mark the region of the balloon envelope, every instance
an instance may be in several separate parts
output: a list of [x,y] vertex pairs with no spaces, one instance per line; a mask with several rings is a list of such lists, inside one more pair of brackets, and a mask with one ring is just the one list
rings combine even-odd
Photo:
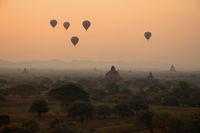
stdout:
[[151,32],[145,32],[145,34],[144,35],[147,40],[149,40],[151,38],[152,34]]
[[84,20],[82,24],[86,31],[88,30],[91,25],[91,22],[87,20],[85,20],[85,22]]
[[75,36],[74,35],[71,39],[71,43],[72,42],[75,47],[79,41],[79,38]]
[[66,30],[70,27],[70,23],[68,22],[64,22],[63,25]]
[[55,28],[55,27],[57,24],[57,20],[51,20],[50,23],[53,28]]

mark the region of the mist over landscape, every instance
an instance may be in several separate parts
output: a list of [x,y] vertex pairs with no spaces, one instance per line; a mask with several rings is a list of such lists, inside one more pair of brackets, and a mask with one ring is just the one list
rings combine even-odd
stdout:
[[[75,69],[82,70],[92,70],[95,68],[101,70],[107,70],[111,67],[110,66],[114,65],[118,67],[118,69],[123,70],[130,71],[128,70],[137,71],[168,71],[173,63],[155,62],[134,62],[114,61],[98,61],[80,60],[76,60],[68,61],[52,59],[53,60],[35,60],[29,61],[15,62],[3,60],[0,60],[0,68],[20,68],[39,69],[66,69],[77,70]],[[190,67],[190,65],[188,65],[176,63],[175,66],[177,67],[178,71],[199,71],[199,70],[198,66]]]
[[0,0],[0,133],[200,133],[200,20],[200,0]]

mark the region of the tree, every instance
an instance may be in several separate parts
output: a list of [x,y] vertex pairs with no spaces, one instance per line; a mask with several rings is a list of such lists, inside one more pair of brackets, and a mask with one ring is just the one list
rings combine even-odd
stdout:
[[168,95],[170,96],[166,96],[163,100],[162,103],[163,105],[174,106],[178,106],[179,104],[178,100],[176,96],[174,96]]
[[5,102],[6,100],[6,99],[5,95],[1,94],[0,95],[0,102]]
[[105,98],[106,94],[104,91],[104,90],[97,89],[99,90],[95,89],[97,90],[93,90],[93,93],[92,91],[90,98],[92,99],[90,100],[99,101]]
[[170,114],[168,113],[163,112],[159,113],[156,113],[154,119],[153,120],[156,127],[157,128],[161,130],[161,131],[165,133],[166,131],[167,133],[167,128],[169,127],[170,121]]
[[52,89],[49,93],[50,98],[52,98],[61,102],[65,104],[66,105],[70,104],[77,100],[88,101],[89,99],[89,94],[85,91],[84,90],[79,84],[72,83],[68,83],[66,84],[65,84],[55,89]]
[[167,133],[183,133],[182,130],[184,126],[183,125],[182,120],[178,117],[171,114],[170,113],[160,112],[161,113],[156,113],[154,118],[153,119],[154,126],[158,129],[162,131],[160,132]]
[[189,98],[189,102],[188,102],[190,106],[193,106],[200,107],[200,90],[196,90],[194,91],[193,91]]
[[145,96],[145,93],[142,92],[140,93],[139,94],[134,96],[130,104],[130,106],[133,110],[137,111],[142,110],[148,110],[149,108],[149,106]]
[[114,112],[118,115],[122,117],[130,117],[134,115],[134,114],[131,108],[129,108],[131,107],[126,104],[117,104],[114,108]]
[[142,125],[148,128],[150,132],[151,133],[155,132],[153,130],[153,119],[154,113],[149,111],[143,111],[145,112],[140,112],[137,116],[137,121],[139,125]]
[[53,81],[50,79],[46,77],[44,78],[39,82],[41,83],[39,84],[46,85],[48,86],[53,84]]
[[188,101],[187,100],[191,94],[192,90],[188,82],[184,81],[179,81],[176,85],[172,90],[172,93],[170,95],[177,97],[179,103],[182,104],[188,104]]
[[186,117],[186,121],[184,123],[184,129],[185,127],[184,132],[184,133],[188,133],[186,132],[191,133],[198,133],[200,130],[200,113],[195,113]]
[[37,95],[39,94],[43,91],[45,91],[49,89],[41,85],[33,84],[35,85],[29,84],[19,84],[14,86],[13,86],[7,90],[11,93],[9,94],[17,95],[22,96],[20,97],[27,98],[28,96]]
[[0,86],[4,86],[4,85],[8,84],[8,81],[5,79],[0,79]]
[[9,94],[9,93],[8,89],[0,89],[0,102],[5,102],[6,100],[6,96],[10,95]]
[[142,90],[146,87],[148,86],[148,80],[146,79],[136,79],[138,80],[134,81],[134,86],[139,89]]
[[109,94],[114,95],[121,93],[120,92],[119,86],[117,84],[113,83],[109,83],[106,87],[106,91],[107,90]]
[[0,115],[0,127],[4,125],[9,125],[10,123],[10,116],[8,115]]
[[148,110],[149,108],[149,106],[147,102],[143,100],[134,100],[136,101],[132,101],[130,104],[131,108],[136,111],[143,110]]
[[120,94],[129,96],[133,93],[128,89],[124,88],[125,89],[121,89]]
[[8,89],[0,89],[0,94],[5,95],[5,96],[9,95],[9,93]]
[[107,105],[99,105],[96,110],[97,114],[104,117],[105,120],[106,116],[113,114],[112,113],[112,109]]
[[33,85],[25,84],[21,84],[13,86],[10,88],[9,89],[10,94],[17,95],[21,96],[21,97],[25,98],[32,95],[37,94],[39,93],[35,91],[37,90],[36,89]]
[[85,87],[89,87],[90,85],[91,84],[89,79],[81,78],[83,79],[78,80],[77,83]]
[[91,103],[83,101],[79,101],[75,102],[69,106],[68,113],[69,116],[72,117],[79,117],[81,122],[85,121],[84,120],[89,118],[93,115],[94,109],[93,105]]
[[35,100],[32,104],[29,110],[29,112],[36,112],[37,113],[39,117],[43,114],[47,112],[48,112],[49,109],[48,106],[47,102],[44,100]]

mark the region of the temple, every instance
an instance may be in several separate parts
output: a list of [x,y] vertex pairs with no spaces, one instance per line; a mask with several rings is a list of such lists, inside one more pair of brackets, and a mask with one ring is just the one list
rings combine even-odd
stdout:
[[28,73],[27,69],[25,68],[24,67],[23,73]]
[[122,78],[120,76],[118,70],[117,72],[115,66],[112,66],[110,71],[106,73],[105,78],[106,82],[109,83],[121,83],[122,82]]
[[173,65],[172,65],[169,71],[172,72],[176,72],[175,66]]
[[152,72],[150,72],[147,78],[149,80],[154,80],[154,76],[153,76]]

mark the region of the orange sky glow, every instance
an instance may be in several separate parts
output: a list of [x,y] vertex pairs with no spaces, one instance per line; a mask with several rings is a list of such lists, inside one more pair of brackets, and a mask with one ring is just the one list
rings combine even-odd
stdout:
[[[135,62],[139,61],[150,62],[161,62],[186,65],[193,69],[200,69],[200,4],[199,0],[0,0],[0,59],[13,61],[40,60],[59,59],[68,61],[73,60],[115,61]],[[93,24],[87,33],[83,28],[82,23],[84,19],[90,20]],[[74,35],[79,37],[80,41],[76,47],[71,44],[70,39]],[[147,41],[143,35],[147,30],[153,33],[151,40]],[[56,28],[54,29],[48,24],[51,19],[59,20]],[[72,24],[66,32],[62,25],[64,21],[68,21]]]

